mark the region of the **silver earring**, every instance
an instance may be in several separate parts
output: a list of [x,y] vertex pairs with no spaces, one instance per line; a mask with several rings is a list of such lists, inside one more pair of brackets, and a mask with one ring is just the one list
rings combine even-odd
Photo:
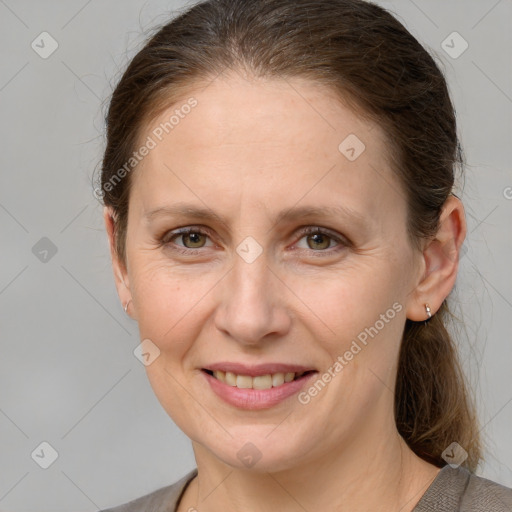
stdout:
[[125,313],[127,313],[128,306],[131,301],[131,299],[129,299],[125,305],[124,308]]
[[426,314],[427,312],[428,318],[429,320],[432,317],[431,310],[428,304],[429,303],[425,304]]

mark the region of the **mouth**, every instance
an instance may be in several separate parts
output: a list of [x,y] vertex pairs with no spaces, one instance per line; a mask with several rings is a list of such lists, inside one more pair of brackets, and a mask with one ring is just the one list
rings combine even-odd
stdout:
[[282,403],[284,407],[293,407],[294,401],[287,400],[301,391],[318,373],[317,369],[297,364],[289,364],[269,362],[252,365],[230,361],[210,363],[208,367],[200,368],[200,373],[204,376],[205,384],[210,391],[224,402],[239,409],[252,410],[269,409]]
[[288,383],[295,381],[303,380],[313,373],[316,373],[316,370],[309,370],[294,372],[282,372],[268,373],[254,376],[243,374],[238,374],[230,371],[214,370],[203,368],[202,371],[210,376],[226,385],[240,389],[267,390],[273,388],[278,388]]

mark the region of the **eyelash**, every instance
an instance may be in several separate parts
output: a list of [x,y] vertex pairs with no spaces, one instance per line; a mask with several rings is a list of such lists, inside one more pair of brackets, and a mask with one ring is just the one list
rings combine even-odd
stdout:
[[[173,251],[189,256],[193,256],[199,254],[205,247],[193,249],[189,248],[181,248],[180,246],[172,245],[172,240],[184,235],[197,234],[205,235],[211,238],[212,233],[208,228],[190,226],[173,231],[165,232],[162,236],[158,238],[161,246],[169,248]],[[343,249],[352,245],[350,241],[335,235],[324,228],[313,226],[307,226],[299,231],[300,236],[299,241],[305,236],[317,234],[324,235],[339,244],[332,250],[325,249],[316,251],[310,248],[311,252],[316,253],[315,257],[329,256]],[[308,250],[306,249],[298,249],[301,250]]]

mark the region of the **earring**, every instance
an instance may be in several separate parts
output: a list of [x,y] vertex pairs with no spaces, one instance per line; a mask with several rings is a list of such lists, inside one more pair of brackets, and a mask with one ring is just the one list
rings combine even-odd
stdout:
[[428,320],[429,319],[432,317],[431,310],[427,302],[425,305],[426,312],[428,316]]
[[127,313],[128,306],[131,301],[131,299],[129,299],[125,305],[124,308],[125,313]]

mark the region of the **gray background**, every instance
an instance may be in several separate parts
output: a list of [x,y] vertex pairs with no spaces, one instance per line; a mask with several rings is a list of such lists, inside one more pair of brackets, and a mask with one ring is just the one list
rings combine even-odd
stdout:
[[[184,2],[121,0],[28,1],[0,0],[0,104],[1,118],[0,229],[2,243],[0,281],[0,511],[91,511],[127,501],[175,481],[195,465],[189,440],[175,426],[153,395],[142,365],[131,352],[139,344],[137,324],[124,314],[115,290],[101,208],[92,193],[91,178],[100,161],[103,144],[103,110],[111,88],[152,27],[165,21],[170,11],[185,6]],[[458,333],[464,365],[476,390],[483,433],[487,442],[486,460],[478,474],[512,487],[512,379],[510,369],[512,308],[511,237],[512,192],[511,149],[512,76],[510,59],[512,0],[467,0],[453,1],[399,0],[377,2],[393,11],[417,38],[436,55],[446,73],[457,110],[459,126],[468,161],[463,195],[469,228],[452,305],[466,324]],[[440,44],[454,31],[458,31],[470,46],[459,58],[449,57]],[[30,454],[45,440],[58,452],[58,459],[47,469],[42,469]],[[30,45],[45,30],[59,43],[56,51],[44,60]]]

